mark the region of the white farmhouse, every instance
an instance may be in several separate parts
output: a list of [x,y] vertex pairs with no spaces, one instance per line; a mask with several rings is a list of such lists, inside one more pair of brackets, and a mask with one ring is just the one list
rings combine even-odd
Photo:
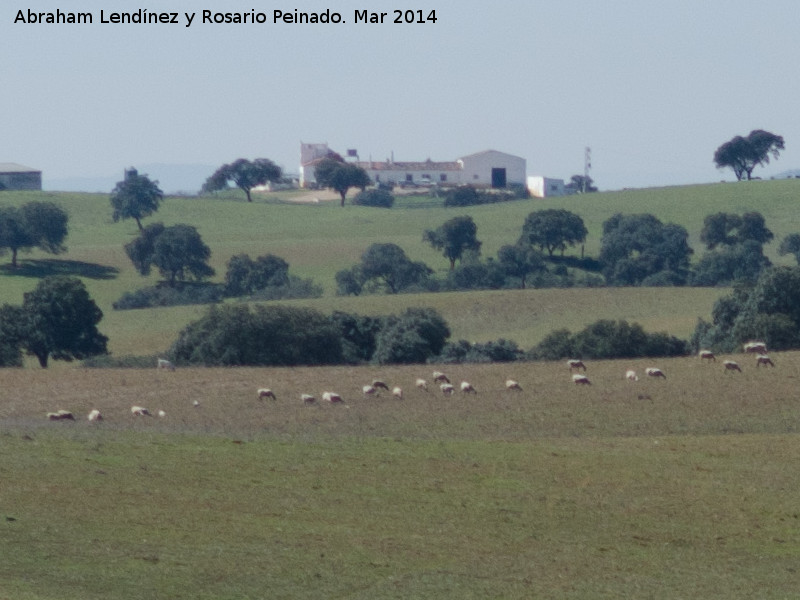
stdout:
[[[400,185],[473,185],[479,187],[504,188],[517,185],[526,186],[526,162],[524,158],[492,150],[487,150],[462,157],[454,161],[433,161],[403,162],[390,159],[383,161],[354,161],[357,165],[365,169],[373,182]],[[320,160],[333,154],[326,144],[301,144],[300,182],[302,187],[309,187],[315,183],[314,168]]]

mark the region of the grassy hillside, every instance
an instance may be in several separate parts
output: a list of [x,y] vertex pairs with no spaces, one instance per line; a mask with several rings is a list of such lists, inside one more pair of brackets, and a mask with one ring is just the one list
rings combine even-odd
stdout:
[[[707,317],[713,302],[724,290],[576,290],[565,296],[559,291],[469,293],[393,298],[338,299],[333,296],[335,272],[356,263],[365,248],[375,242],[397,242],[413,258],[444,272],[448,261],[422,241],[422,232],[458,215],[469,214],[476,221],[485,256],[494,255],[500,246],[517,241],[526,214],[543,208],[564,207],[582,216],[590,232],[585,251],[592,256],[598,253],[602,222],[615,213],[653,213],[665,222],[676,222],[688,228],[697,255],[703,252],[698,238],[704,216],[720,211],[737,212],[759,210],[777,238],[766,250],[775,262],[789,262],[777,256],[777,245],[784,234],[800,231],[800,181],[762,181],[612,192],[546,200],[532,200],[457,209],[429,206],[420,209],[417,199],[401,199],[392,210],[352,207],[339,208],[338,203],[298,204],[282,201],[290,195],[276,194],[258,198],[251,205],[238,199],[168,197],[157,214],[144,222],[159,220],[168,225],[183,222],[196,226],[212,251],[212,264],[221,280],[228,258],[237,253],[282,255],[290,264],[293,274],[312,278],[325,287],[326,297],[310,304],[324,311],[342,307],[360,312],[381,313],[390,308],[412,305],[437,306],[451,323],[455,336],[476,341],[508,336],[529,347],[550,330],[561,326],[578,327],[600,317],[635,318],[649,328],[664,328],[676,335],[688,336],[698,316]],[[69,252],[55,257],[36,251],[22,257],[23,267],[14,273],[4,266],[0,272],[0,302],[20,303],[24,292],[33,288],[41,275],[58,272],[81,275],[106,316],[100,327],[111,339],[112,352],[145,354],[162,351],[172,340],[176,331],[199,314],[197,307],[115,313],[110,305],[125,292],[157,282],[157,274],[144,279],[135,272],[122,247],[138,234],[133,221],[112,223],[108,195],[41,192],[1,192],[1,203],[19,204],[31,200],[51,200],[65,208],[70,216]]]

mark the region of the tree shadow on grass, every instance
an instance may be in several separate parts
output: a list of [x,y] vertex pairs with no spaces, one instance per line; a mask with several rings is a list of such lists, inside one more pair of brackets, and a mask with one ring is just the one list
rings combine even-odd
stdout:
[[0,274],[4,275],[37,278],[42,278],[54,275],[68,275],[84,277],[92,279],[115,279],[119,272],[118,268],[99,264],[71,260],[44,259],[40,260],[20,260],[16,269],[9,264],[0,264]]

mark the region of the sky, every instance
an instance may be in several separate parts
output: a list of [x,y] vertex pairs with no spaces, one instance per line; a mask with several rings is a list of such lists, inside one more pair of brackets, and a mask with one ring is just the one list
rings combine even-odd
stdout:
[[[753,173],[765,178],[800,167],[799,79],[795,71],[800,52],[795,0],[755,3],[750,0],[560,0],[496,1],[481,0],[353,1],[297,0],[293,3],[219,0],[138,0],[3,0],[0,10],[0,162],[13,162],[43,170],[44,187],[69,179],[108,177],[120,180],[126,166],[155,165],[216,167],[239,158],[270,158],[289,173],[298,173],[300,142],[325,142],[339,153],[354,148],[362,160],[445,161],[491,148],[527,159],[527,174],[566,179],[584,172],[585,148],[591,148],[591,176],[601,190],[732,181],[732,172],[714,167],[713,152],[731,138],[760,128],[784,137],[786,146],[779,159]],[[339,12],[344,24],[273,23],[273,10],[294,11]],[[18,21],[18,14],[53,12],[92,13],[93,24],[43,24]],[[100,23],[114,14],[140,11],[178,13],[178,24]],[[266,24],[202,23],[202,12],[265,14]],[[411,8],[436,22],[393,24],[394,11]],[[354,23],[356,9],[387,13],[383,23]],[[197,13],[189,28],[184,13]]]

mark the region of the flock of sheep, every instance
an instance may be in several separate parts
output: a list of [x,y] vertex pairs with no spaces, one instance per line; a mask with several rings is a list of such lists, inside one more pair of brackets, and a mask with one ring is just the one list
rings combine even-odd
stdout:
[[[775,367],[774,363],[767,354],[767,348],[765,342],[755,341],[744,343],[743,349],[747,353],[756,354],[756,367],[765,366]],[[585,375],[586,367],[582,360],[574,359],[567,360],[570,371],[582,369],[584,373],[576,373],[572,375],[573,382],[577,385],[590,385],[592,381]],[[667,379],[661,368],[654,367],[649,367],[644,370],[647,377]],[[711,350],[703,349],[697,353],[701,361],[716,362],[716,356]],[[724,360],[722,364],[726,372],[736,371],[741,373],[741,366],[734,360]],[[629,381],[638,381],[639,377],[635,370],[627,370],[624,378]]]
[[[396,386],[391,388],[383,381],[376,379],[370,384],[362,386],[363,397],[378,397],[383,389],[396,399],[403,399],[403,389]],[[768,356],[765,342],[747,342],[743,348],[745,352],[756,355],[756,367],[765,366],[776,366]],[[574,385],[591,385],[591,381],[586,374],[586,365],[581,359],[569,359],[567,363]],[[445,396],[452,396],[456,391],[456,387],[443,372],[434,371],[432,382],[439,385],[439,391]],[[48,419],[54,421],[74,421],[76,416],[70,411],[62,409],[55,412],[45,413]],[[341,394],[330,391],[324,391],[321,396],[322,402],[333,404],[346,404]],[[256,394],[258,400],[277,399],[276,394],[269,388],[258,388]],[[661,378],[666,380],[666,375],[659,367],[647,367],[644,372],[648,378]],[[136,405],[130,407],[131,415],[135,417],[148,417],[153,415],[147,408]],[[475,388],[469,381],[461,381],[458,388],[462,394],[478,394]],[[741,372],[741,368],[737,362],[732,360],[724,360],[722,364],[726,372]],[[716,356],[711,350],[699,350],[698,356],[701,361],[716,362]],[[175,371],[175,366],[167,359],[157,359],[157,370]],[[517,380],[509,379],[504,382],[507,391],[522,391],[522,387]],[[86,415],[89,422],[98,422],[103,420],[103,416],[98,409],[93,409]],[[303,392],[299,397],[303,404],[312,405],[317,403],[317,398],[313,395]],[[417,378],[414,385],[417,389],[427,392],[429,389],[427,379]],[[636,370],[628,370],[625,374],[625,379],[632,382],[640,380]],[[162,418],[167,415],[162,409],[155,414]],[[196,399],[193,403],[195,407],[200,406]]]

